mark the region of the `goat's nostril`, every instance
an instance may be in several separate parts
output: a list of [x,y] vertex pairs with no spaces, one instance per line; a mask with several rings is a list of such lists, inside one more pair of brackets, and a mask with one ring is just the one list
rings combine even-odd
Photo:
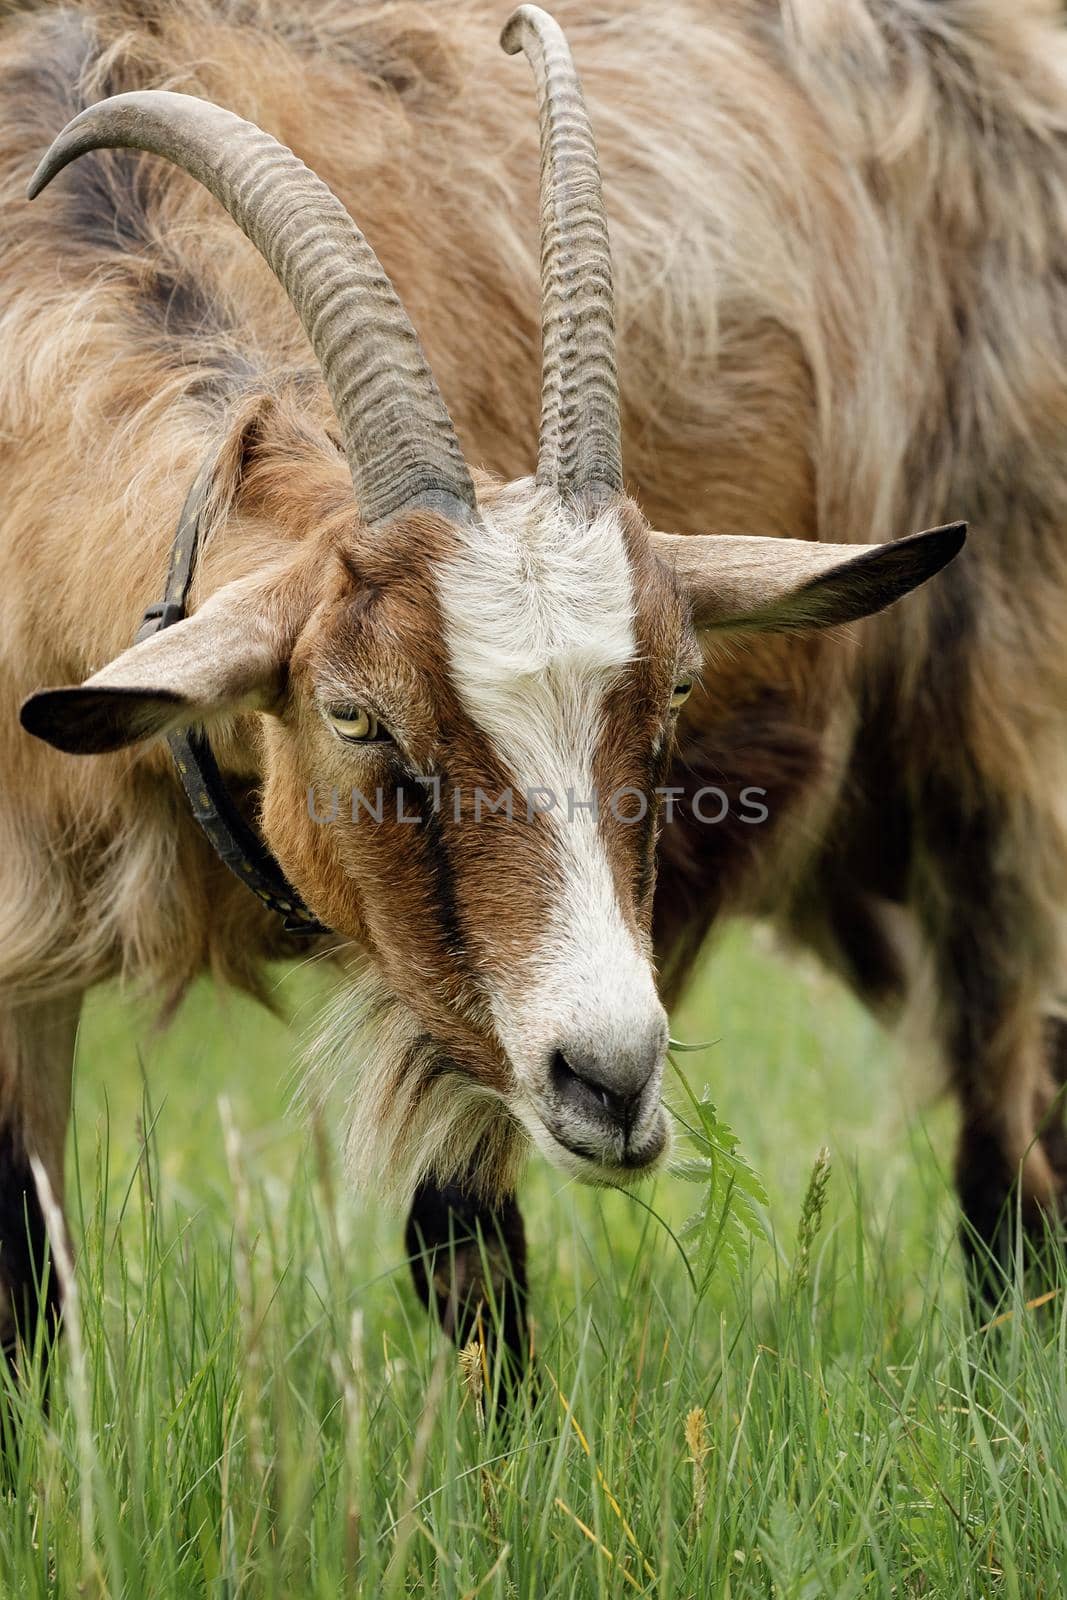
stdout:
[[577,1067],[563,1051],[557,1050],[553,1055],[550,1066],[550,1076],[554,1092],[559,1100],[579,1112],[604,1112],[615,1121],[628,1127],[651,1072],[645,1074],[640,1083],[622,1089],[605,1085],[601,1075],[609,1070],[594,1060],[581,1059]]
[[566,1055],[558,1049],[553,1055],[550,1065],[550,1075],[553,1088],[564,1099],[581,1092],[582,1088],[591,1088],[572,1067]]

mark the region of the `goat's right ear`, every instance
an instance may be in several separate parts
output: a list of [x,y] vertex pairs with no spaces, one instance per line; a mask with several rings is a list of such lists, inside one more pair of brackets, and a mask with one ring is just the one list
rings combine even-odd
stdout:
[[28,698],[21,707],[20,720],[26,731],[67,753],[103,754],[222,715],[243,711],[272,709],[282,694],[293,631],[283,620],[288,608],[279,603],[278,592],[266,593],[261,579],[236,581],[219,590],[191,617],[159,631],[127,650],[80,686],[42,689]]
[[838,545],[791,538],[766,538],[725,535],[652,535],[655,548],[673,569],[691,602],[694,625],[704,630],[791,633],[839,627],[880,612],[932,577],[959,553],[966,539],[966,523],[955,523],[880,545]]

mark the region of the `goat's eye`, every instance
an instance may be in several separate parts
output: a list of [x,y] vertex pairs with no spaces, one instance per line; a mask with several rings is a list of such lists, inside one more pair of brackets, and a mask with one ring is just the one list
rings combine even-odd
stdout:
[[329,707],[326,712],[326,719],[339,737],[350,742],[368,742],[375,741],[387,736],[374,715],[364,708],[352,705]]
[[676,684],[671,695],[670,706],[672,711],[678,711],[689,697],[693,688],[693,681],[685,680]]

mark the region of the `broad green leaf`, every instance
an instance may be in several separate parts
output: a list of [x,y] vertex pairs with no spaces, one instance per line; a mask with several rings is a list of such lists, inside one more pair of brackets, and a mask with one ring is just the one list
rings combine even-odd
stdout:
[[752,1237],[766,1233],[763,1209],[768,1202],[764,1184],[740,1150],[738,1136],[719,1115],[706,1087],[698,1100],[675,1065],[695,1117],[686,1119],[691,1153],[678,1160],[671,1168],[677,1176],[704,1187],[701,1204],[679,1231],[679,1239],[692,1242],[693,1258],[705,1285],[720,1262],[735,1277],[739,1272]]

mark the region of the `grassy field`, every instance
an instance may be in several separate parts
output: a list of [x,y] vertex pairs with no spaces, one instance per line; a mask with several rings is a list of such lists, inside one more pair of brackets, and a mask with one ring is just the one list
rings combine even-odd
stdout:
[[[999,1328],[976,1331],[964,1310],[949,1173],[952,1120],[946,1106],[920,1111],[921,1079],[829,980],[774,958],[759,936],[731,935],[673,1025],[678,1037],[719,1042],[681,1059],[696,1090],[706,1084],[767,1186],[766,1231],[739,1272],[691,1273],[672,1235],[699,1194],[670,1175],[635,1199],[580,1190],[538,1164],[525,1185],[540,1374],[504,1427],[424,1315],[409,1285],[400,1220],[345,1194],[327,1139],[312,1139],[288,1105],[301,1036],[313,1022],[316,994],[307,973],[278,973],[278,998],[294,1019],[289,1029],[243,1001],[196,993],[167,1036],[113,993],[95,997],[80,1040],[70,1206],[78,1248],[76,1313],[47,1416],[33,1393],[8,1396],[18,1430],[0,1510],[0,1596],[259,1597],[670,1597],[1061,1596],[1067,1570],[1067,1324],[1062,1296],[1035,1312],[1017,1299]],[[797,1230],[814,1160],[824,1144],[833,1158],[825,1212]]]

